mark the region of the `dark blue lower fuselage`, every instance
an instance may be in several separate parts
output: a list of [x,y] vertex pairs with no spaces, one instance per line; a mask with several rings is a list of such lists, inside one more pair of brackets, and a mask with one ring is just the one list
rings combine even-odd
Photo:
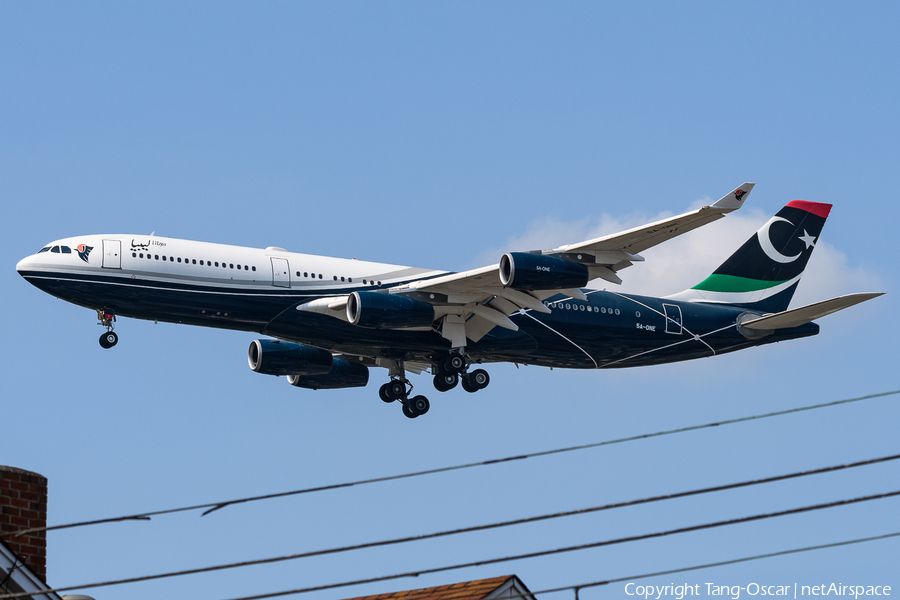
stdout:
[[[814,322],[751,339],[739,332],[736,319],[748,310],[733,305],[675,301],[603,291],[585,290],[587,301],[557,296],[544,301],[553,309],[549,315],[526,309],[509,317],[519,328],[518,332],[497,327],[476,342],[470,342],[466,351],[475,362],[512,362],[562,368],[615,368],[658,364],[710,356],[753,346],[817,334],[820,328]],[[94,309],[112,309],[118,316],[254,332],[350,355],[428,362],[450,350],[450,343],[436,331],[366,329],[332,317],[295,309],[297,305],[318,298],[307,291],[281,288],[238,289],[224,285],[215,286],[145,280],[127,273],[77,274],[25,271],[20,274],[41,290],[75,304]],[[329,289],[329,296],[341,292]]]

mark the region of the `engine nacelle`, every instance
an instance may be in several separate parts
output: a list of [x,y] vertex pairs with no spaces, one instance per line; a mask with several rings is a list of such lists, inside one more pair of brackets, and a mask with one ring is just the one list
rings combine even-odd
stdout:
[[499,274],[502,285],[509,288],[529,290],[542,289],[546,290],[553,289],[582,288],[587,284],[589,278],[587,265],[549,256],[528,253],[512,252],[501,256]]
[[351,362],[341,358],[334,358],[332,370],[327,374],[309,376],[297,375],[288,375],[288,381],[292,386],[309,389],[336,389],[356,387],[364,387],[368,384],[369,370],[365,365]]
[[399,295],[373,292],[354,292],[349,295],[346,310],[347,318],[352,324],[362,327],[376,329],[394,329],[430,327],[435,319],[435,310],[431,304]]
[[321,349],[299,344],[269,339],[251,341],[248,352],[248,360],[250,368],[254,371],[259,373],[278,376],[287,375],[297,375],[312,376],[328,374],[332,369],[333,358],[330,352]]

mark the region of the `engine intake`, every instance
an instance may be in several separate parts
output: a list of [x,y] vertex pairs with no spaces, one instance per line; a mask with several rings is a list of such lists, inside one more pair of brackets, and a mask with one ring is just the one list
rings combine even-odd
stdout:
[[376,329],[394,329],[430,327],[435,319],[434,307],[430,304],[399,295],[373,292],[354,292],[349,295],[346,310],[347,318],[352,324],[362,327]]
[[502,285],[510,288],[527,290],[580,288],[586,285],[589,278],[587,265],[554,257],[537,254],[514,252],[501,256],[499,274]]
[[248,350],[248,360],[250,368],[256,372],[275,376],[290,375],[315,376],[328,374],[332,369],[333,357],[329,351],[300,344],[269,339],[252,341]]
[[341,358],[333,358],[333,366],[330,373],[322,375],[305,376],[301,375],[288,375],[288,381],[292,386],[309,389],[338,389],[356,387],[364,387],[368,384],[369,370],[365,365],[351,362]]

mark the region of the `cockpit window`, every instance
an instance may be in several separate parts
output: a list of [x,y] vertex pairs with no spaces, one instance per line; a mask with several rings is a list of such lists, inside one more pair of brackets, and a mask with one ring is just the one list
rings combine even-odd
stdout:
[[46,246],[48,247],[44,247],[40,250],[39,250],[38,254],[50,251],[50,246]]
[[60,253],[60,247],[58,246],[53,246],[51,250],[52,253]]
[[71,254],[72,252],[72,250],[67,246],[61,246],[61,252],[65,254]]

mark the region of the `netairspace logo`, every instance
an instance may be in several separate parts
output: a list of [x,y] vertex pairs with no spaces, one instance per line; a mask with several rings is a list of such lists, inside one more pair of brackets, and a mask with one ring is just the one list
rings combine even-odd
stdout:
[[656,586],[652,585],[639,585],[631,582],[625,585],[625,593],[629,596],[638,596],[648,600],[660,600],[664,597],[670,597],[679,600],[689,596],[699,596],[726,597],[732,600],[739,600],[742,594],[749,596],[768,596],[791,597],[795,600],[800,597],[825,596],[837,596],[852,597],[856,600],[865,596],[891,596],[891,587],[883,585],[844,585],[840,583],[813,585],[798,585],[797,583],[785,585],[766,585],[753,582],[744,586],[736,585],[721,585],[713,583]]

